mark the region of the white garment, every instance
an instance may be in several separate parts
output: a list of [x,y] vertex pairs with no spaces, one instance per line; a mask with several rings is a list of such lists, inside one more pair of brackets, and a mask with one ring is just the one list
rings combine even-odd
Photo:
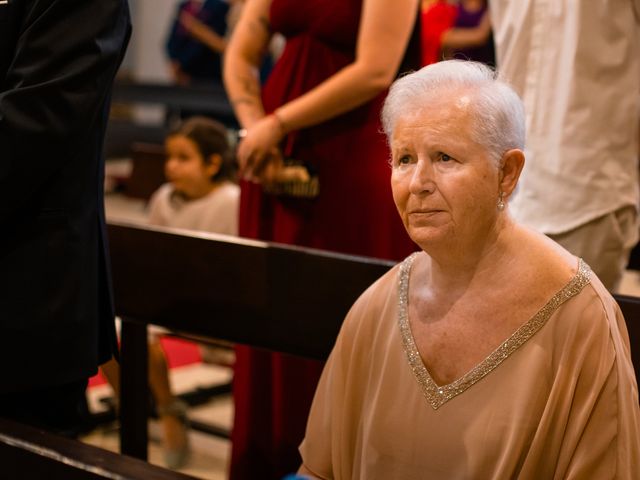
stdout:
[[169,183],[163,185],[151,196],[149,207],[149,223],[155,225],[203,231],[231,235],[238,235],[238,229],[240,188],[231,182],[225,182],[204,197],[193,200],[185,200],[182,196],[175,194],[173,186]]
[[640,0],[491,0],[491,13],[499,70],[523,98],[527,117],[526,163],[518,188],[511,202],[511,211],[517,220],[547,234],[556,234],[568,231],[601,216],[629,205],[638,207],[638,125],[640,114]]

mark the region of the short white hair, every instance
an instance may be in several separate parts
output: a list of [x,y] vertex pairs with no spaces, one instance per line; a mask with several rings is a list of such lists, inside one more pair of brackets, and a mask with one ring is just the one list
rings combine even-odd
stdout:
[[[482,63],[464,60],[448,60],[426,66],[395,81],[390,88],[382,110],[382,125],[388,140],[390,141],[398,118],[422,110],[428,111],[429,101],[457,91],[462,91],[471,97],[472,113],[474,119],[473,136],[475,141],[484,146],[497,164],[505,152],[511,149],[524,149],[525,139],[525,116],[523,102],[509,84],[499,78],[497,72]],[[458,98],[451,98],[452,105]]]

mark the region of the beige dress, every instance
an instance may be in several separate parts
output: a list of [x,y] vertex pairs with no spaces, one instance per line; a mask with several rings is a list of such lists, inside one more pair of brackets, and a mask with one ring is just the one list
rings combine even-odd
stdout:
[[640,479],[640,420],[637,389],[624,320],[616,303],[583,261],[576,276],[540,311],[480,364],[452,384],[439,387],[432,381],[416,349],[407,320],[407,292],[413,255],[382,277],[363,294],[350,310],[320,381],[309,418],[306,436],[300,448],[305,466],[320,478],[351,479],[598,479]]

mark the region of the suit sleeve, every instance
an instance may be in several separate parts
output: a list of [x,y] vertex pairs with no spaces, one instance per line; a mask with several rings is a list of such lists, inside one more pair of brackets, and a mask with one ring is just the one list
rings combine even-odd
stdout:
[[83,154],[78,144],[103,124],[97,119],[105,113],[112,82],[123,55],[130,33],[128,8],[126,0],[25,0],[19,7],[17,18],[19,35],[7,71],[0,74],[0,225],[19,212],[20,206],[38,194],[39,189],[69,161]]

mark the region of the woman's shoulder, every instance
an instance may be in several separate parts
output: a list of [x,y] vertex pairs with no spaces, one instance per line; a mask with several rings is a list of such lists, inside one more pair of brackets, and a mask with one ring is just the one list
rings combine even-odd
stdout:
[[397,288],[398,279],[401,271],[405,264],[406,260],[393,266],[370,285],[363,293],[360,298],[364,298],[366,301],[374,298],[379,298],[381,294],[392,292]]
[[400,283],[401,275],[404,270],[410,264],[411,258],[393,266],[368,287],[356,300],[350,309],[345,320],[345,324],[350,324],[352,328],[361,328],[366,325],[373,326],[382,317],[393,311],[397,305],[399,299]]
[[579,271],[579,259],[548,237],[525,227],[518,226],[515,232],[509,239],[510,243],[506,250],[509,260],[504,268],[505,272],[503,277],[512,279],[508,283],[510,288],[516,288],[521,287],[527,290],[530,295],[537,294],[544,295],[558,290],[572,279]]
[[622,346],[626,332],[625,321],[619,306],[614,298],[584,261],[580,258],[578,271],[562,290],[557,293],[552,300],[558,303],[558,317],[554,323],[556,329],[571,337],[580,338],[584,341],[609,343],[616,351]]

